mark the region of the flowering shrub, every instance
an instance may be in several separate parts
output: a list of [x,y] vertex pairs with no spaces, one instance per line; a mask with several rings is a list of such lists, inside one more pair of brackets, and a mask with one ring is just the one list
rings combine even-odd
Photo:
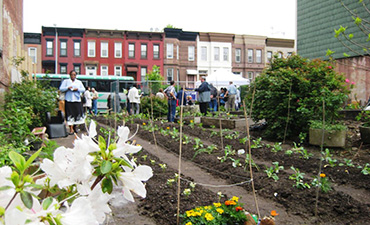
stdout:
[[134,201],[131,191],[144,198],[146,197],[146,190],[143,182],[152,177],[152,170],[149,166],[141,165],[137,166],[133,160],[127,157],[141,150],[140,146],[128,144],[129,128],[120,126],[117,131],[118,137],[115,141],[106,142],[101,136],[96,140],[96,126],[93,120],[90,124],[89,133],[75,140],[73,149],[60,147],[55,150],[53,160],[45,159],[41,162],[39,167],[44,173],[36,176],[27,174],[28,169],[40,153],[41,149],[26,160],[23,156],[13,151],[8,154],[14,165],[14,169],[8,166],[0,167],[0,224],[13,225],[19,224],[56,225],[70,225],[74,224],[89,225],[97,225],[103,223],[107,214],[111,211],[108,204],[114,183],[122,188],[123,196],[127,201]]
[[182,215],[183,219],[182,224],[189,225],[200,225],[205,224],[210,225],[215,224],[213,225],[228,224],[243,224],[247,219],[243,205],[238,202],[239,198],[234,196],[232,199],[228,200],[223,203],[213,203],[213,205],[199,207],[187,211]]
[[347,80],[346,82],[345,77],[335,72],[330,62],[324,61],[317,59],[310,61],[297,55],[293,55],[287,58],[274,58],[270,66],[266,71],[256,78],[252,84],[248,93],[246,103],[251,104],[254,93],[254,101],[252,113],[252,118],[257,121],[264,119],[268,122],[265,135],[282,140],[285,134],[285,129],[288,119],[288,126],[286,132],[286,137],[294,137],[302,132],[307,133],[309,126],[308,120],[322,120],[322,103],[325,99],[325,117],[329,124],[338,117],[338,110],[342,108],[354,84]]

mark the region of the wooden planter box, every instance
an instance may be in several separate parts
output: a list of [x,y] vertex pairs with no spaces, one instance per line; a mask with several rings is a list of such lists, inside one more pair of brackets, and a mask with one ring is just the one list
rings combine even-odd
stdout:
[[[330,130],[332,131],[325,130],[324,133],[324,147],[340,147],[344,148],[345,146],[347,130]],[[315,145],[320,146],[322,142],[322,129],[316,129],[310,128],[309,131],[309,142],[311,145]]]
[[360,133],[362,142],[366,143],[370,143],[370,127],[366,127],[360,126]]
[[345,110],[341,110],[339,111],[339,115],[343,116],[343,119],[348,120],[356,120],[357,115],[363,111],[360,109],[347,109]]
[[[246,128],[246,123],[245,118],[228,119],[222,118],[221,119],[221,123],[222,129],[229,129],[242,128]],[[206,117],[201,117],[201,124],[202,122],[203,126],[208,127],[214,126],[217,128],[221,127],[220,126],[220,121],[219,123],[220,118]],[[248,119],[249,126],[253,124],[255,123],[250,119]]]

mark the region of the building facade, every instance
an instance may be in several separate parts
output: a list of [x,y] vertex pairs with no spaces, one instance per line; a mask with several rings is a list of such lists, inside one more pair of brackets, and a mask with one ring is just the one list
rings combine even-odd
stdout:
[[30,58],[32,63],[34,67],[32,72],[38,73],[42,73],[42,55],[41,34],[39,33],[24,33],[24,44],[25,50]]
[[[326,54],[329,48],[333,52],[332,56],[336,63],[335,70],[340,73],[342,73],[352,82],[356,83],[351,95],[351,100],[359,99],[363,105],[369,99],[370,93],[370,67],[369,54],[368,29],[362,31],[354,23],[353,17],[357,17],[365,19],[369,18],[370,14],[367,10],[370,6],[368,1],[359,2],[361,1],[342,0],[343,6],[340,1],[334,0],[329,0],[325,1],[315,0],[310,1],[298,0],[297,3],[297,53],[303,57],[311,59],[320,58],[325,60],[329,58]],[[351,42],[340,36],[341,41],[335,37],[335,30],[339,30],[341,26],[346,28],[346,34],[352,34]],[[363,48],[367,48],[367,52],[363,52]]]

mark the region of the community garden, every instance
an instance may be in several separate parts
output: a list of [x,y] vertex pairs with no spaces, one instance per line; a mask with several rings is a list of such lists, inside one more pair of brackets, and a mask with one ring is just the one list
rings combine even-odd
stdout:
[[[256,224],[260,220],[262,224],[365,224],[369,219],[369,199],[370,147],[369,140],[360,139],[360,128],[369,123],[369,114],[364,111],[358,114],[357,119],[344,117],[340,113],[347,106],[351,89],[355,83],[336,73],[331,62],[316,60],[310,61],[294,55],[285,59],[275,58],[269,67],[243,93],[243,107],[239,115],[223,111],[202,117],[197,114],[186,113],[179,107],[176,123],[168,123],[164,118],[163,104],[158,106],[156,97],[143,99],[142,114],[131,116],[124,114],[92,116],[87,120],[86,131],[75,140],[73,148],[58,147],[54,141],[46,141],[40,150],[30,149],[30,143],[32,138],[31,129],[43,124],[35,118],[41,118],[34,106],[45,106],[40,112],[53,109],[53,91],[42,89],[43,85],[25,81],[20,87],[51,94],[36,105],[34,101],[41,93],[34,93],[34,99],[27,99],[28,105],[17,95],[19,87],[15,86],[6,98],[0,126],[2,138],[0,181],[0,224],[16,224],[10,220],[40,224],[79,224],[102,224],[107,222],[106,215],[117,224],[124,224],[125,220],[109,201],[110,195],[115,188],[121,189],[128,208],[134,204],[138,212],[137,225],[143,217],[148,217],[157,224]],[[325,137],[331,135],[336,130],[345,130],[345,145],[332,148]],[[310,129],[329,130],[321,133],[320,145],[311,145]],[[246,125],[232,128],[225,128],[223,121],[230,121],[234,119],[242,120]],[[211,125],[204,121],[210,117],[217,122]],[[18,107],[12,107],[15,101]]]

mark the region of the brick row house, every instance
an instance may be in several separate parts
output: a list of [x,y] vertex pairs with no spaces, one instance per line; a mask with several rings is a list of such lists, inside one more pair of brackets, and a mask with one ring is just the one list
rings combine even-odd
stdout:
[[[261,73],[274,53],[286,56],[294,52],[294,40],[286,39],[272,39],[264,36],[240,35],[220,33],[192,32],[174,28],[165,28],[163,32],[150,32],[92,29],[85,29],[50,27],[43,27],[39,42],[42,47],[36,48],[37,34],[29,33],[24,34],[28,41],[34,42],[33,46],[27,46],[30,53],[38,55],[37,60],[42,66],[38,68],[37,73],[52,73],[65,74],[72,70],[76,70],[79,74],[109,76],[131,76],[138,82],[143,82],[147,73],[151,71],[154,65],[159,66],[162,75],[167,83],[173,79],[179,85],[189,88],[193,88],[201,75],[210,75],[219,70],[224,70],[238,74],[246,78],[253,79]],[[33,53],[34,50],[41,51],[41,53]]]

